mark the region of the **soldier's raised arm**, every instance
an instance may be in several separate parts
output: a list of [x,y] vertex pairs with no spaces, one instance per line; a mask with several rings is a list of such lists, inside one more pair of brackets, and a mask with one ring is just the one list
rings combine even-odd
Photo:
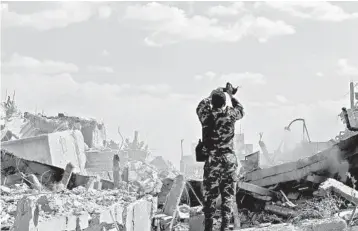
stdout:
[[236,121],[239,120],[244,117],[244,112],[243,107],[237,99],[230,95],[231,96],[231,100],[232,104],[233,107],[229,109],[230,117],[231,115],[232,119]]

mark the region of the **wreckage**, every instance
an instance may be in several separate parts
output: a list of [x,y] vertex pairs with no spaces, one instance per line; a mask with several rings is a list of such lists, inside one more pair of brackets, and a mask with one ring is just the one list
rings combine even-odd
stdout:
[[[2,230],[18,231],[23,230],[69,230],[121,230],[125,231],[168,230],[182,230],[199,231],[203,230],[203,214],[201,210],[203,201],[202,180],[175,170],[172,164],[160,157],[150,158],[149,150],[145,147],[144,142],[139,142],[138,132],[134,133],[133,141],[123,139],[122,145],[106,140],[105,125],[94,120],[68,116],[61,113],[54,117],[28,113],[21,114],[15,106],[14,99],[2,104],[4,114],[1,135],[2,146],[1,155],[1,218]],[[236,203],[232,225],[234,229],[258,230],[349,230],[348,226],[357,226],[357,216],[355,211],[358,201],[357,183],[358,133],[354,114],[357,107],[342,111],[341,115],[348,128],[332,141],[319,144],[310,141],[304,120],[300,119],[307,134],[311,149],[304,151],[301,159],[294,161],[283,161],[268,152],[261,138],[259,142],[262,152],[254,152],[246,156],[241,162],[243,166],[237,189]],[[260,162],[261,154],[267,160],[264,167]],[[218,197],[218,209],[221,202]]]

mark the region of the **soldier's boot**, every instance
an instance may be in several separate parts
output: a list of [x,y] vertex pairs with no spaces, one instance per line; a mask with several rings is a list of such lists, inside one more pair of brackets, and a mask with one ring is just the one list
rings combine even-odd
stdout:
[[204,231],[213,231],[213,218],[205,218],[205,227]]

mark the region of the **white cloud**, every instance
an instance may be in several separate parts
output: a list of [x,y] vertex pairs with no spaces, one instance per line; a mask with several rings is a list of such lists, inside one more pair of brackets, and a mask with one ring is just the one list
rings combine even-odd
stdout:
[[1,12],[2,16],[2,25],[5,27],[32,27],[38,30],[48,30],[54,28],[62,28],[74,23],[78,23],[86,21],[93,17],[98,15],[99,18],[106,18],[110,16],[111,12],[109,6],[102,6],[103,3],[89,2],[78,2],[67,1],[63,2],[56,2],[52,3],[54,7],[52,8],[29,14],[23,14],[12,11],[9,8],[7,4],[3,5],[2,3],[2,8]]
[[288,101],[286,97],[281,95],[276,95],[276,100],[281,103],[287,103]]
[[245,9],[244,2],[234,2],[234,3],[228,6],[219,5],[215,6],[212,6],[208,9],[207,14],[211,16],[235,16],[241,13],[246,10]]
[[205,79],[214,80],[216,76],[216,73],[212,72],[213,71],[209,71],[201,75],[195,75],[194,78],[196,80],[201,80]]
[[338,61],[339,71],[338,69],[339,74],[349,76],[357,76],[358,74],[358,68],[349,64],[347,59],[339,59]]
[[102,66],[89,66],[87,69],[91,72],[101,72],[110,73],[114,73],[114,71],[112,67]]
[[106,5],[102,6],[101,5],[98,9],[98,12],[99,18],[105,19],[110,17],[112,13],[112,8],[110,6]]
[[105,48],[101,53],[102,56],[108,56],[110,54]]
[[142,5],[138,4],[127,7],[124,15],[124,19],[142,22],[141,26],[146,30],[151,31],[151,34],[144,40],[148,45],[157,46],[175,43],[182,40],[193,40],[217,42],[236,42],[246,36],[251,36],[256,38],[262,42],[266,41],[272,37],[283,35],[295,34],[294,28],[282,21],[275,21],[262,17],[255,17],[249,13],[236,21],[229,23],[225,23],[215,18],[209,18],[205,16],[197,15],[189,17],[183,9],[153,2]]
[[14,53],[7,62],[6,60],[2,65],[2,71],[6,73],[22,73],[45,74],[56,74],[65,72],[70,73],[78,72],[79,68],[75,64],[49,60],[38,60],[32,57],[23,56],[16,53]]
[[200,81],[207,80],[214,81],[218,83],[224,83],[229,82],[233,84],[234,85],[240,85],[244,83],[252,84],[257,85],[255,84],[263,85],[261,84],[266,84],[266,80],[265,76],[259,73],[243,72],[245,73],[232,73],[219,75],[219,74],[209,71],[204,74],[200,75],[195,75],[194,78],[195,80]]
[[210,71],[209,71],[205,73],[205,76],[211,79],[213,79],[217,76],[216,75],[214,72]]
[[202,75],[195,75],[194,78],[196,80],[201,80],[205,77]]
[[294,2],[290,1],[282,2],[284,1],[279,2],[272,1],[268,2],[260,2],[256,4],[256,7],[262,6],[262,5],[285,12],[293,16],[305,19],[309,19],[321,21],[330,21],[334,22],[345,21],[343,20],[358,18],[358,12],[352,13],[345,12],[342,8],[329,2],[319,1],[304,1]]
[[226,82],[230,82],[233,84],[239,84],[242,82],[249,82],[253,84],[266,84],[266,78],[260,73],[256,73],[247,72],[243,73],[235,73],[225,74],[221,76],[221,80]]
[[316,76],[321,77],[325,76],[324,75],[322,72],[318,72],[317,71]]

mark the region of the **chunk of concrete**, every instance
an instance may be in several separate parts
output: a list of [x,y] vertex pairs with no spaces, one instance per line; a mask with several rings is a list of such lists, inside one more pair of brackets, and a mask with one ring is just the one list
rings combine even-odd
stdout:
[[66,166],[64,173],[62,177],[61,182],[64,186],[66,189],[67,187],[67,186],[70,180],[70,178],[75,167],[70,161]]
[[190,216],[189,221],[189,231],[204,231],[205,225],[204,227],[205,218],[204,214],[197,214],[194,216]]
[[302,231],[339,231],[344,230],[348,227],[347,226],[346,222],[342,219],[338,217],[332,217],[334,218],[330,218],[318,220],[312,220],[306,221],[302,223],[298,226]]
[[11,189],[5,186],[1,185],[0,187],[1,191],[1,194],[10,194],[11,193]]
[[176,211],[178,206],[186,183],[183,175],[178,175],[175,179],[171,189],[168,195],[167,194],[167,199],[164,205],[163,211],[164,213],[165,214],[169,216],[174,216],[174,212]]
[[18,202],[17,207],[17,209],[16,216],[13,228],[13,231],[33,231],[37,230],[37,228],[39,217],[39,207],[36,203],[36,198],[34,197],[24,197]]
[[336,193],[343,197],[347,200],[357,205],[358,205],[358,191],[334,179],[330,178],[329,179],[322,183],[319,188],[319,191],[324,192],[331,190]]
[[286,163],[274,166],[269,168],[257,170],[246,174],[245,177],[245,181],[246,181],[259,186],[264,186],[273,185],[278,183],[290,181],[297,180],[301,179],[315,172],[320,171],[327,170],[332,164],[332,160],[337,159],[342,155],[341,147],[337,145],[316,154],[310,157],[305,158],[297,161]]
[[129,231],[150,231],[151,229],[151,205],[148,205],[149,201],[142,199],[131,204],[124,209],[123,218],[124,226],[124,230]]
[[241,229],[234,229],[234,231],[243,231],[241,230],[248,231],[299,231],[301,230],[296,227],[295,227],[291,224],[276,224],[266,227],[260,227],[262,228],[257,227]]
[[85,169],[86,157],[84,149],[84,140],[81,132],[77,130],[65,131],[47,134],[16,140],[2,142],[2,148],[12,153],[18,157],[26,159],[26,160],[35,161],[65,169],[68,162],[72,162],[76,166],[78,171],[82,173],[86,173]]
[[245,182],[239,181],[237,184],[237,190],[241,189],[250,192],[255,193],[262,196],[273,196],[276,194],[273,191],[259,186]]
[[120,172],[120,159],[118,155],[114,155],[113,158],[113,174],[114,186],[115,188],[119,188],[120,183],[121,179]]

